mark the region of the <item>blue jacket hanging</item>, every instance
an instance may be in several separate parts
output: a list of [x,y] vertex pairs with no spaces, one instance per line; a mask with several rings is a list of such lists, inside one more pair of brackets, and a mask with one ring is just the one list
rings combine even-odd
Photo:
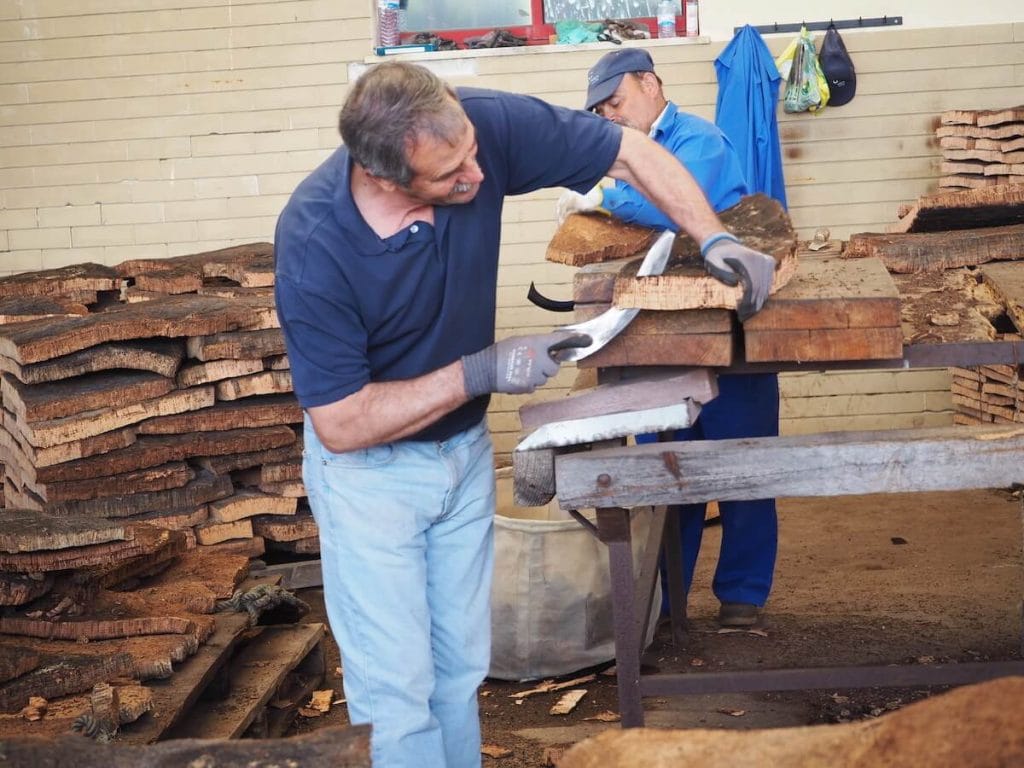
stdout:
[[776,111],[781,78],[772,56],[759,33],[749,24],[736,33],[733,39],[714,62],[719,85],[715,121],[737,150],[748,182],[753,191],[765,193],[787,206]]

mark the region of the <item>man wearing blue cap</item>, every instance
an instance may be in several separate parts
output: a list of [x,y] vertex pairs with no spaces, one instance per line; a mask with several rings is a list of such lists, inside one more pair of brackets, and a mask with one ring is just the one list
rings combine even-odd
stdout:
[[[713,123],[682,111],[665,98],[649,52],[641,48],[624,48],[606,54],[589,71],[585,108],[617,124],[644,132],[674,155],[694,178],[717,213],[731,207],[750,191],[735,150],[727,138]],[[774,499],[719,502],[723,529],[721,548],[712,587],[721,604],[718,620],[722,626],[739,627],[754,625],[771,589],[777,545],[777,519]],[[674,440],[739,438],[778,435],[778,384],[776,374],[719,376],[719,396],[704,407],[694,427],[675,432]],[[560,222],[571,212],[604,212],[627,222],[652,227],[678,229],[665,214],[628,183],[618,179],[612,187],[597,186],[585,194],[567,191],[559,198],[557,210]],[[685,589],[690,587],[706,515],[704,503],[673,507],[680,517]],[[729,258],[725,262],[748,284],[743,258]],[[745,299],[737,309],[742,321],[755,311]],[[710,260],[705,261],[709,272],[735,285],[734,277],[719,274]],[[637,442],[652,442],[656,435],[640,435]]]

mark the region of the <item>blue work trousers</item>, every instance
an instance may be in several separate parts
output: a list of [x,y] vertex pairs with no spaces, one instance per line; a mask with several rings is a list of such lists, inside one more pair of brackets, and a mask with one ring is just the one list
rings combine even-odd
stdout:
[[441,442],[402,441],[336,455],[323,447],[306,418],[303,471],[308,498],[319,529],[325,601],[330,625],[342,653],[344,690],[352,724],[371,724],[372,763],[383,768],[479,768],[481,761],[477,691],[489,668],[495,486],[492,442],[483,423]]
[[[713,592],[720,601],[764,606],[771,588],[777,549],[777,518],[774,498],[757,500],[719,502],[722,531],[721,545],[712,585]],[[704,406],[695,425],[675,432],[673,440],[726,439],[778,435],[779,392],[777,374],[722,375],[718,379],[719,395]],[[689,591],[703,534],[706,504],[675,505],[670,511],[679,515],[685,589]],[[664,567],[662,563],[663,611],[667,613],[668,588]],[[657,434],[637,435],[637,442],[655,442]]]

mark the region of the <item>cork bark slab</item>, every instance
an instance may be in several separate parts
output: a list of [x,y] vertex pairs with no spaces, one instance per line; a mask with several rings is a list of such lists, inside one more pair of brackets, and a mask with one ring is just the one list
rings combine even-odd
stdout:
[[174,434],[262,427],[302,423],[302,410],[293,394],[289,394],[249,397],[239,400],[217,401],[213,406],[199,410],[149,419],[140,423],[137,428],[139,434]]
[[57,550],[44,550],[31,552],[9,553],[0,552],[0,569],[25,573],[41,571],[46,572],[79,568],[120,561],[154,553],[181,537],[177,532],[164,531],[150,526],[136,525],[131,540],[109,542]]
[[19,431],[27,442],[37,448],[46,448],[91,437],[115,430],[150,418],[204,408],[212,405],[216,401],[212,385],[184,390],[174,390],[163,396],[138,402],[98,409],[62,418],[33,422],[27,422],[8,411],[4,411],[4,425],[9,429]]
[[0,685],[29,672],[36,668],[40,662],[39,656],[29,649],[0,646]]
[[219,476],[206,472],[200,472],[196,478],[184,486],[160,491],[145,492],[141,491],[107,497],[51,503],[47,504],[47,511],[57,515],[124,518],[147,513],[191,507],[228,496],[234,491],[230,476]]
[[254,532],[268,541],[293,541],[318,535],[318,529],[312,515],[305,514],[285,519],[259,516],[252,519]]
[[132,539],[134,534],[132,528],[119,521],[60,517],[35,510],[0,509],[0,552],[13,553],[43,550],[56,550]]
[[302,441],[301,434],[297,434],[295,443],[285,447],[263,452],[250,452],[220,456],[202,457],[194,460],[203,469],[216,475],[224,475],[239,470],[296,459],[301,459],[302,451]]
[[48,593],[53,585],[52,575],[34,574],[0,573],[0,606],[15,606],[24,605]]
[[896,223],[889,227],[890,232],[898,233],[909,232],[929,232],[1024,224],[1024,185],[999,185],[990,187],[952,192],[946,192],[920,198],[910,211]]
[[56,503],[74,500],[84,500],[130,494],[135,492],[160,491],[184,486],[194,478],[194,470],[182,461],[172,461],[159,466],[142,468],[104,477],[90,477],[85,479],[42,483],[23,483],[47,503]]
[[548,261],[576,266],[629,257],[649,247],[658,235],[658,230],[624,223],[610,216],[599,214],[570,214],[558,229],[549,244],[545,256]]
[[157,337],[201,336],[249,327],[254,323],[267,322],[267,318],[259,319],[260,306],[250,303],[190,294],[115,307],[105,312],[79,317],[61,317],[0,326],[0,354],[22,365],[48,360],[107,342]]
[[[640,259],[631,260],[620,272],[615,281],[613,303],[617,306],[628,308],[675,310],[716,307],[734,309],[743,297],[743,286],[727,286],[707,273],[696,242],[687,235],[680,235],[674,244],[671,259],[664,273],[659,276],[637,278],[636,273],[640,265]],[[722,224],[749,247],[775,257],[777,264],[771,290],[774,294],[789,281],[796,269],[796,238],[788,215],[779,203],[765,194],[744,197],[738,204],[719,214]]]
[[86,375],[39,385],[24,385],[10,374],[2,376],[0,387],[5,408],[14,412],[22,421],[33,422],[61,418],[106,407],[140,402],[165,395],[174,389],[173,379],[145,371],[110,371]]
[[226,278],[243,287],[265,287],[274,285],[273,244],[263,242],[230,247],[213,251],[162,259],[136,259],[123,262],[116,267],[116,273],[126,278],[137,278],[144,275],[154,278],[158,273],[171,271],[180,275],[191,273],[199,278],[201,283],[203,279]]
[[228,498],[212,502],[209,506],[210,522],[226,523],[262,515],[296,515],[299,500],[270,495],[250,490],[242,490]]
[[978,265],[994,261],[1015,260],[1024,256],[1024,224],[1007,226],[934,232],[899,234],[861,233],[852,235],[843,254],[844,258],[878,257],[890,272],[912,273]]
[[149,339],[132,342],[103,344],[40,363],[25,365],[20,365],[9,358],[0,356],[0,371],[9,372],[26,385],[55,381],[100,371],[119,369],[150,371],[166,377],[174,377],[184,356],[184,341],[169,339]]
[[[43,658],[39,666],[30,672],[0,686],[0,712],[14,713],[26,706],[31,695],[48,699],[72,693],[78,693],[91,689],[94,684],[121,677],[131,677],[136,669],[129,653],[109,653],[100,659],[85,653],[74,654],[70,648],[61,654],[53,654]],[[29,763],[35,765],[45,764],[46,760],[41,755],[37,762]],[[10,758],[5,741],[5,755]]]
[[274,370],[221,381],[215,383],[217,400],[235,400],[259,396],[293,392],[293,385],[290,370]]
[[21,298],[29,296],[57,296],[64,297],[79,292],[89,292],[119,290],[122,281],[115,269],[95,263],[84,263],[55,269],[21,273],[11,276],[0,278],[0,298]]
[[88,314],[89,310],[85,304],[70,301],[62,297],[34,296],[12,297],[0,299],[0,324],[25,321],[63,315],[83,315]]
[[263,464],[260,469],[260,483],[277,483],[302,480],[302,464],[301,460],[297,460],[290,462]]
[[187,364],[178,371],[176,381],[178,387],[185,388],[256,373],[264,371],[264,361],[258,358],[246,360],[238,359],[227,359]]
[[283,333],[278,328],[263,330],[219,333],[214,335],[189,338],[187,348],[190,357],[203,362],[222,359],[237,359],[241,360],[268,357],[286,353]]
[[294,431],[284,425],[180,434],[142,436],[130,447],[101,455],[35,470],[36,482],[47,483],[72,481],[120,474],[181,460],[194,456],[230,454],[245,451],[261,451],[291,444],[295,441]]

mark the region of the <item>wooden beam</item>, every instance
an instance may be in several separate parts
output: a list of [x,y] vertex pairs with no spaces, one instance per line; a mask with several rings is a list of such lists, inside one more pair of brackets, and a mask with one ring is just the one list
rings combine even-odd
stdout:
[[968,428],[956,427],[868,432],[839,432],[813,435],[651,444],[561,455],[555,458],[556,487],[562,509],[621,507],[797,496],[827,496],[1005,487],[1024,480],[1024,426]]
[[531,430],[548,423],[639,410],[680,403],[687,398],[701,404],[708,402],[718,395],[717,381],[713,373],[706,369],[695,369],[678,374],[656,374],[641,380],[627,380],[606,384],[559,399],[527,404],[521,407],[519,413],[523,430]]
[[763,309],[744,323],[744,333],[767,330],[876,328],[898,328],[900,324],[900,297],[895,283],[880,259],[853,259],[809,255],[801,259],[790,282],[767,300]]

